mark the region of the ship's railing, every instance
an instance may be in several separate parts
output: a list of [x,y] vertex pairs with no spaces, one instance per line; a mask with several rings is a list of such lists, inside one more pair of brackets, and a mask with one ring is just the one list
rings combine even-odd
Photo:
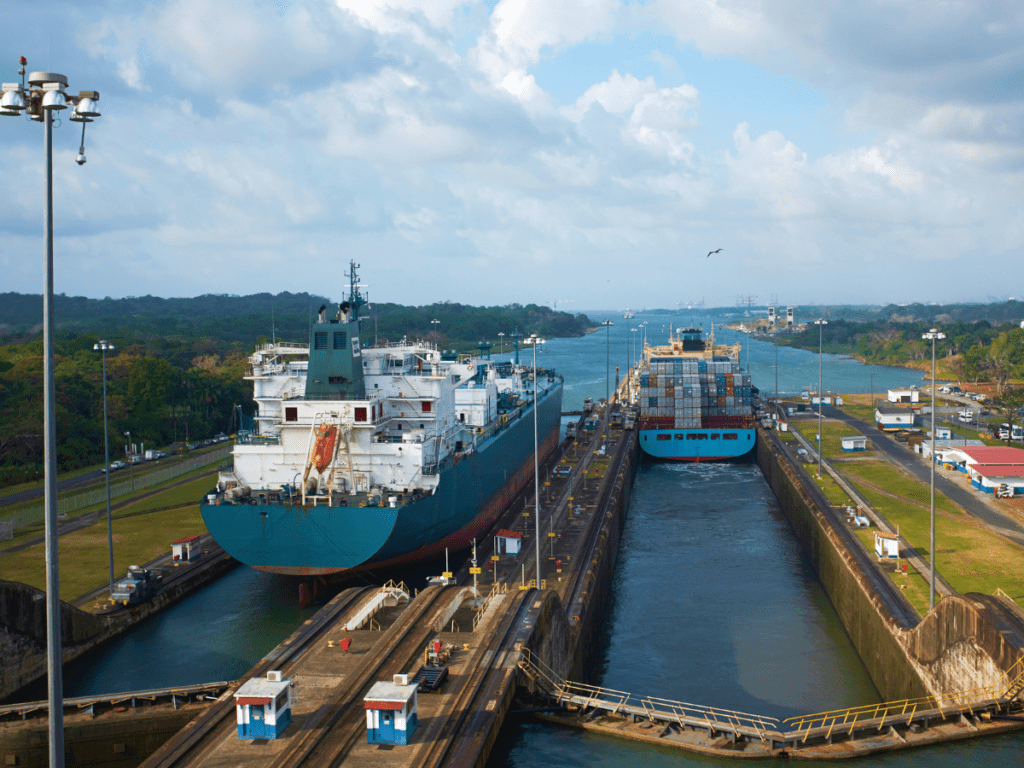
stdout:
[[281,439],[279,435],[275,436],[250,434],[245,434],[239,433],[236,438],[236,444],[255,445],[281,445]]

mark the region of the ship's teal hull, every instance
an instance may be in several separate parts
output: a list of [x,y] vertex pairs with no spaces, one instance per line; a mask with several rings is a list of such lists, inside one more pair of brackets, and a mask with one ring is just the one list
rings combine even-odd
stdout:
[[[534,423],[532,407],[472,453],[442,469],[436,493],[399,508],[226,504],[201,506],[203,518],[213,538],[231,557],[264,571],[296,575],[324,575],[357,569],[384,568],[428,558],[444,551],[462,549],[492,526],[509,502],[533,476]],[[542,460],[558,443],[563,385],[557,383],[539,403],[538,430]]]
[[[641,430],[639,434],[640,444],[643,451],[652,457],[671,460],[699,462],[732,459],[745,455],[751,451],[755,443],[755,429],[745,429],[689,428],[691,429],[673,429]],[[733,434],[735,438],[726,439]]]

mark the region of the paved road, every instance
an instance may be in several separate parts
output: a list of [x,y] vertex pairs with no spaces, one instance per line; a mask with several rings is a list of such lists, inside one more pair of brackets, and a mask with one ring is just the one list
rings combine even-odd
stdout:
[[[1004,535],[1019,544],[1024,545],[1024,527],[1014,519],[988,505],[976,492],[967,490],[936,473],[935,480],[936,491],[960,506],[966,512],[977,519],[997,529]],[[875,449],[899,465],[910,474],[926,484],[930,484],[930,470],[928,464],[922,461],[906,447],[896,442],[873,425],[856,418],[834,407],[825,406],[822,412],[825,417],[841,421],[857,429],[864,435],[872,439]]]

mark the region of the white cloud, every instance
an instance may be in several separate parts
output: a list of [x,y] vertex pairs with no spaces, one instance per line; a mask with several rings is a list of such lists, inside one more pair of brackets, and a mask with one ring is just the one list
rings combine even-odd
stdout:
[[624,76],[614,69],[608,80],[591,86],[580,96],[572,106],[563,108],[561,112],[572,121],[579,122],[590,106],[597,103],[610,113],[620,114],[631,110],[644,96],[656,92],[657,88],[653,77],[648,77],[641,81],[629,73]]

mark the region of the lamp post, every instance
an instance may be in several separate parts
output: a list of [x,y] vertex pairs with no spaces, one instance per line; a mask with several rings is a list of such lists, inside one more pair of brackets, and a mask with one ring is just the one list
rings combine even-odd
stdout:
[[630,404],[632,404],[632,394],[633,390],[632,385],[632,378],[631,374],[633,366],[632,361],[634,354],[633,350],[634,344],[634,338],[637,338],[632,334],[639,334],[639,328],[631,328],[629,338],[629,368],[630,372],[629,387]]
[[505,335],[507,335],[503,332],[499,332],[498,334],[500,342],[500,353],[503,357],[503,341]]
[[606,320],[600,323],[606,327],[606,395],[605,402],[607,408],[609,401],[610,393],[609,389],[610,377],[610,328],[613,323],[611,320]]
[[929,611],[934,607],[935,587],[935,562],[936,558],[935,543],[935,377],[935,366],[936,341],[946,338],[944,334],[933,328],[921,336],[923,339],[932,341],[931,401],[931,445],[930,468],[930,542],[929,605]]
[[440,321],[437,319],[432,319],[430,322],[433,327],[434,325],[433,333],[435,337],[435,344],[436,346],[439,340],[439,334],[436,326],[440,324]]
[[818,319],[813,322],[819,327],[819,368],[818,407],[818,443],[817,447],[818,461],[817,478],[821,479],[822,453],[823,444],[822,429],[822,408],[823,404],[822,393],[822,327],[829,322],[824,319]]
[[113,563],[110,476],[109,441],[105,355],[106,351],[115,349],[114,345],[104,340],[100,340],[94,345],[94,349],[102,352],[103,383],[104,429],[105,463],[105,478],[108,533],[109,569],[110,590],[113,594],[114,584],[114,567]]
[[65,75],[48,72],[32,72],[25,83],[27,58],[20,56],[18,73],[22,83],[3,83],[0,99],[0,115],[17,116],[25,112],[31,120],[43,123],[44,159],[44,251],[45,279],[43,328],[44,342],[44,417],[46,593],[48,701],[49,711],[49,766],[64,766],[63,691],[58,562],[55,374],[54,369],[53,217],[53,161],[52,144],[53,112],[73,106],[69,120],[82,123],[82,139],[76,163],[85,165],[84,143],[85,125],[100,115],[97,104],[99,92],[81,90],[77,96],[65,93],[68,83]]
[[539,338],[536,334],[532,334],[524,340],[524,344],[532,345],[534,358],[533,375],[534,402],[535,482],[535,526],[536,548],[536,586],[540,590],[541,580],[541,555],[540,532],[539,469],[538,407],[537,347],[545,343],[545,339]]

